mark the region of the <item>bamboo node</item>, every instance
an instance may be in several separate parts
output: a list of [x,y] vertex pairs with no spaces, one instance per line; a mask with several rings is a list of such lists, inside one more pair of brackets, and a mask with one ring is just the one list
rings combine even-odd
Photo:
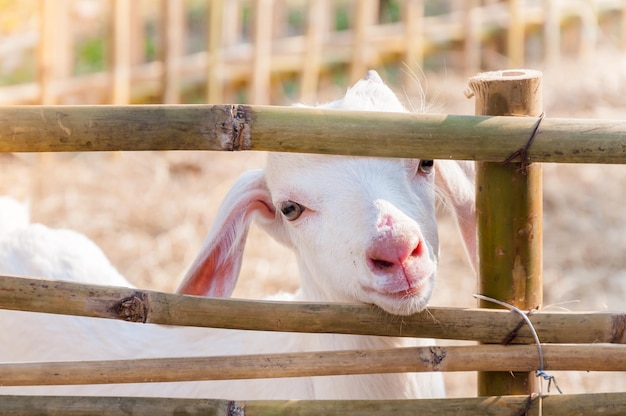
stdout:
[[147,317],[147,304],[144,298],[144,294],[138,292],[138,293],[123,299],[116,305],[116,311],[119,318],[125,321],[146,323]]
[[227,416],[245,416],[245,403],[243,402],[229,401],[227,407]]
[[250,107],[245,105],[237,105],[231,107],[233,122],[233,130],[232,141],[230,150],[236,151],[241,150],[251,150],[250,130],[250,120],[252,112]]
[[613,318],[613,335],[611,339],[610,338],[610,343],[624,343],[626,335],[626,314],[616,314]]
[[[438,370],[439,366],[442,364],[446,357],[447,353],[446,349],[442,347],[433,346],[425,350],[420,349],[420,359],[422,362],[431,366],[433,370]],[[428,355],[426,355],[426,351],[428,351]]]

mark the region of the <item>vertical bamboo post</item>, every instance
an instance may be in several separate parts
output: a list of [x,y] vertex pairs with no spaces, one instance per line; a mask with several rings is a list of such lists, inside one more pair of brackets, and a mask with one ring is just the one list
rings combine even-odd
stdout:
[[621,49],[622,51],[626,51],[626,4],[623,4],[621,9],[620,34],[620,43]]
[[[144,17],[141,2],[131,1],[129,8],[129,28],[128,28],[130,43],[130,55],[131,77],[131,83],[132,81],[132,70],[135,66],[139,66],[146,61],[146,37],[144,23]],[[121,0],[115,0],[119,2]]]
[[[524,171],[520,162],[516,160],[508,164],[477,162],[476,183],[476,204],[479,247],[479,291],[484,295],[512,304],[520,309],[527,310],[539,307],[542,303],[542,166],[536,163],[529,164]],[[541,76],[540,71],[522,70],[508,70],[480,74],[470,79],[469,86],[476,96],[475,107],[476,115],[513,116],[526,116],[539,117],[542,111]],[[478,395],[530,394],[534,389],[534,377],[532,373],[480,372],[479,377]],[[492,303],[481,302],[481,307],[495,307]],[[533,132],[529,131],[529,140]]]
[[40,92],[39,103],[46,105],[57,104],[59,93],[56,87],[58,81],[71,75],[73,69],[72,38],[70,30],[68,0],[39,0],[39,34],[40,38],[38,44],[38,80]]
[[473,74],[481,70],[481,36],[480,29],[482,9],[478,0],[469,0],[463,3],[464,11],[464,38],[463,42],[464,56],[464,68],[466,74]]
[[130,35],[131,21],[131,7],[132,3],[125,0],[113,0],[112,5],[112,17],[109,30],[112,35],[111,55],[110,62],[113,86],[111,92],[110,102],[117,105],[128,104],[130,100],[131,45],[134,40]]
[[161,7],[161,12],[162,59],[162,95],[161,99],[163,103],[175,104],[180,102],[180,90],[179,61],[184,49],[185,6],[183,0],[162,0]]
[[307,20],[305,40],[305,47],[301,77],[300,100],[303,102],[310,102],[316,99],[318,91],[320,73],[321,71],[321,61],[323,42],[328,33],[329,29],[328,25],[331,20],[329,9],[330,4],[328,0],[319,0],[309,2],[307,12]]
[[[405,0],[403,6],[403,14],[405,30],[404,37],[405,52],[404,53],[404,61],[410,69],[423,67],[424,49],[424,0]],[[408,74],[404,80],[406,86],[411,82],[415,82]]]
[[353,34],[352,41],[352,49],[350,69],[350,85],[362,78],[371,64],[371,59],[368,55],[370,50],[368,42],[368,35],[372,26],[376,21],[378,17],[378,10],[379,2],[375,0],[362,0],[355,3],[354,7],[356,8],[354,19],[352,23],[352,30]]
[[208,103],[213,104],[223,103],[224,99],[223,72],[224,72],[223,63],[223,54],[222,50],[224,39],[223,21],[224,15],[224,0],[211,0],[207,6],[207,19],[209,23],[209,27],[207,31],[208,58],[207,71],[207,89],[206,98]]
[[556,0],[548,0],[543,3],[544,24],[543,22],[544,42],[544,58],[548,64],[554,64],[558,62],[560,57],[560,45],[561,41],[560,32],[560,23],[561,19],[559,7],[556,3]]
[[254,104],[269,104],[270,100],[271,68],[271,61],[273,30],[273,22],[274,0],[256,0],[254,3],[254,49],[253,64],[251,82],[251,93],[248,102]]
[[509,24],[507,38],[507,55],[510,68],[518,68],[523,65],[525,50],[525,41],[524,37],[525,29],[525,24],[519,0],[508,0],[509,6]]
[[589,60],[593,58],[593,54],[597,46],[598,32],[598,15],[596,6],[593,2],[589,1],[583,3],[583,6],[581,16],[581,38],[579,51],[579,55],[584,59]]

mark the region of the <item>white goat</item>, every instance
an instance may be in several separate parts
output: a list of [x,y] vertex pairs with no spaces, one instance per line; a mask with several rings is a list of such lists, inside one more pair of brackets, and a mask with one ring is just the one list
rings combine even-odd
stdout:
[[[287,154],[270,154],[265,170],[255,170],[243,174],[225,198],[211,231],[179,290],[181,293],[229,297],[238,277],[248,226],[254,217],[275,238],[295,251],[301,272],[301,288],[292,300],[312,301],[361,302],[375,304],[391,314],[406,315],[420,311],[426,306],[433,288],[437,264],[438,241],[435,217],[435,194],[437,189],[456,214],[472,263],[475,258],[474,192],[471,165],[450,161],[417,160]],[[271,333],[142,325],[106,320],[3,311],[0,317],[1,326],[0,357],[3,361],[73,360],[212,355],[383,348],[432,344],[431,340],[365,336]],[[279,379],[151,384],[20,388],[0,388],[0,393],[17,393],[191,397],[242,399],[378,399],[440,397],[445,394],[441,373],[407,373]],[[23,275],[36,275],[80,281],[91,278],[104,269],[109,276],[91,282],[128,285],[110,266],[102,253],[82,253],[90,260],[78,269],[71,268],[64,262],[41,266],[28,261],[15,262],[19,255],[66,258],[73,248],[70,244],[54,248],[57,241],[71,236],[35,224],[12,231],[0,239],[0,272]],[[340,100],[323,106],[338,109],[406,112],[401,103],[375,72],[371,71]],[[68,263],[81,262],[73,257]]]

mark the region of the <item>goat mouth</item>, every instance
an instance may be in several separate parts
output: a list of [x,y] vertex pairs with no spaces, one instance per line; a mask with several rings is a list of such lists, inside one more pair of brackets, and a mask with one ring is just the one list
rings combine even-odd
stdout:
[[407,300],[413,300],[417,298],[428,297],[431,292],[430,284],[428,283],[432,281],[433,275],[423,278],[406,288],[398,290],[394,290],[389,288],[374,288],[365,286],[363,287],[364,291],[370,294],[384,298],[388,300],[400,301]]

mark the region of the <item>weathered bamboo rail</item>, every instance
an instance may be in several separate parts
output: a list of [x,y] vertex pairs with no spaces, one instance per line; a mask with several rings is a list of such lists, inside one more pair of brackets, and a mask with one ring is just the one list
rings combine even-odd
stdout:
[[[496,372],[531,372],[537,369],[539,360],[536,345],[481,345],[477,346],[439,346],[370,350],[325,351],[253,355],[169,358],[93,361],[7,363],[0,364],[0,386],[68,385],[159,382],[180,382],[184,381],[254,379],[340,375],[443,371],[448,372],[471,371]],[[543,345],[542,350],[546,370],[603,371],[626,371],[626,345]]]
[[492,416],[509,416],[517,414],[532,416],[547,414],[554,416],[583,416],[591,414],[601,414],[607,416],[622,416],[626,403],[626,393],[600,393],[579,395],[559,395],[540,398],[536,396],[530,400],[528,396],[513,396],[439,399],[372,401],[374,400],[348,401],[327,400],[323,401],[301,400],[279,401],[246,401],[158,398],[82,397],[60,396],[0,396],[0,412],[4,415],[20,415],[55,416],[60,414],[75,416],[95,415],[100,416],[126,416],[130,414],[147,414],[155,416],[177,414],[211,416],[230,416],[234,415],[257,416],[315,416],[319,415],[368,416],[379,415],[412,416],[416,414],[435,414],[443,416],[475,415]]
[[[472,340],[491,343],[501,343],[517,326],[521,318],[510,311],[500,310],[429,307],[427,311],[402,318],[388,314],[373,306],[358,304],[302,303],[270,301],[258,301],[197,297],[129,288],[80,284],[71,282],[0,276],[0,304],[4,309],[21,310],[122,320],[138,323],[273,331],[323,333],[335,333],[388,336],[429,337],[445,339]],[[532,314],[530,318],[543,343],[605,343],[626,344],[626,314],[605,312],[578,313],[541,311]],[[518,332],[513,343],[534,343],[530,330],[524,326]]]
[[[502,117],[365,112],[266,106],[228,105],[139,105],[131,106],[0,106],[0,152],[45,152],[175,150],[253,150],[391,157],[479,160],[489,162],[500,162],[526,145],[537,123],[536,117]],[[626,120],[609,120],[544,118],[528,153],[528,162],[595,163],[626,163]]]

